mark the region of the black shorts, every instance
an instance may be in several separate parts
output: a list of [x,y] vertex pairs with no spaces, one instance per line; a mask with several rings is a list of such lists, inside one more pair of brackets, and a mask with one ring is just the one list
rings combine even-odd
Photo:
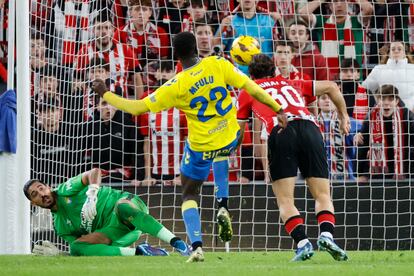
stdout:
[[268,154],[270,175],[273,181],[285,178],[297,176],[298,167],[305,178],[312,177],[325,178],[329,177],[327,157],[322,136],[320,130],[313,122],[306,120],[295,120],[288,123],[287,129],[278,133],[279,127],[275,127],[270,134],[268,141]]

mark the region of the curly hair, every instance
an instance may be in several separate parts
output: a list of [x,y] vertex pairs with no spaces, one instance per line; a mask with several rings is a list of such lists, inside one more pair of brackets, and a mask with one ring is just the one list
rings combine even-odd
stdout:
[[266,55],[264,54],[256,54],[258,55],[254,55],[248,69],[249,69],[249,74],[253,77],[251,78],[258,79],[268,77],[274,77],[275,75],[275,65],[272,59]]

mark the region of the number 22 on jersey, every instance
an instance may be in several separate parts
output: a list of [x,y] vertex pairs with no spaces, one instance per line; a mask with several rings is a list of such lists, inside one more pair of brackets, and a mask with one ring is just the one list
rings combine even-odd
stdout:
[[209,105],[215,103],[215,110],[219,115],[223,116],[229,112],[232,108],[232,103],[231,103],[223,109],[223,102],[226,97],[228,93],[224,87],[216,87],[211,89],[209,94],[209,98],[202,96],[198,96],[192,99],[189,106],[193,109],[199,108],[197,115],[198,120],[202,122],[206,122],[216,115],[204,115]]

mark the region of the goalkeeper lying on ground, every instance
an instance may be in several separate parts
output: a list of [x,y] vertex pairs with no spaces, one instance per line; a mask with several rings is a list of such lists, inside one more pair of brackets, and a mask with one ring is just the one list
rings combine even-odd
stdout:
[[93,169],[84,173],[72,178],[53,189],[38,180],[28,180],[23,189],[26,196],[34,205],[51,210],[53,218],[55,231],[62,238],[70,244],[70,254],[76,256],[119,256],[142,255],[167,255],[165,250],[152,247],[147,244],[140,245],[135,248],[127,247],[137,241],[141,233],[147,233],[169,243],[180,253],[186,256],[190,253],[187,244],[173,234],[155,219],[148,214],[148,209],[144,202],[137,196],[130,193],[117,190],[105,186],[101,187],[101,173],[99,169]]

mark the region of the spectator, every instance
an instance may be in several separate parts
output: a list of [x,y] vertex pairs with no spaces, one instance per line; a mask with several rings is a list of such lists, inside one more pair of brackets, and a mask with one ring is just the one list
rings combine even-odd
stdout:
[[158,18],[158,26],[161,26],[165,30],[172,36],[180,32],[183,28],[182,24],[184,19],[189,17],[187,10],[186,0],[172,0],[167,3],[166,7],[160,8]]
[[36,32],[31,35],[31,41],[30,39],[31,46],[30,55],[31,77],[31,93],[32,97],[35,93],[38,93],[34,89],[39,87],[40,76],[40,72],[48,63],[46,56],[46,48],[44,38],[40,33]]
[[369,54],[368,56],[370,64],[379,64],[378,57],[379,49],[384,45],[382,44],[392,41],[402,41],[409,42],[408,32],[409,34],[409,29],[408,25],[414,23],[413,18],[409,15],[410,5],[413,12],[414,3],[408,3],[411,1],[383,0],[374,1],[374,15],[369,28],[368,33],[370,39],[369,50]]
[[[82,112],[83,121],[87,121],[93,119],[96,108],[95,95],[90,88],[90,82],[84,82],[82,86],[76,85],[72,96],[80,101],[77,105]],[[110,90],[122,95],[122,88],[110,79],[110,66],[104,59],[97,57],[90,59],[89,65],[89,69],[87,73],[87,79],[90,81],[97,79],[105,80]]]
[[144,66],[150,61],[162,59],[169,57],[170,49],[169,37],[163,28],[154,24],[150,20],[153,14],[152,4],[151,0],[128,0],[128,6],[130,18],[129,22],[116,31],[115,38],[121,42],[132,46],[136,55],[139,59],[142,66]]
[[[382,46],[379,51],[379,64],[386,64],[388,61],[390,57],[389,55],[390,51],[390,43],[387,43]],[[414,61],[413,52],[410,51],[410,48],[408,44],[405,44],[404,51],[405,49],[406,56],[408,63],[414,64]]]
[[323,56],[327,59],[328,66],[332,74],[339,74],[339,67],[340,63],[343,58],[352,58],[357,59],[358,63],[362,65],[364,50],[364,35],[363,28],[369,24],[373,9],[372,4],[367,0],[361,0],[357,1],[360,8],[360,14],[357,16],[348,14],[348,3],[344,0],[334,0],[328,1],[331,14],[328,18],[321,15],[314,15],[313,13],[320,5],[323,1],[312,1],[299,10],[299,14],[308,22],[318,35],[319,48]]
[[[145,137],[144,147],[145,161],[145,179],[140,183],[135,183],[146,186],[153,185],[158,181],[168,181],[174,184],[180,183],[179,174],[180,176],[180,162],[184,146],[185,137],[187,136],[187,128],[185,115],[176,108],[173,108],[168,110],[157,113],[147,113],[140,116],[141,126],[141,132]],[[156,75],[159,87],[174,76],[173,65],[171,61],[161,61],[161,64]],[[151,90],[149,94],[153,92]]]
[[291,80],[298,80],[302,79],[305,80],[311,80],[311,77],[306,74],[303,74],[297,70],[295,66],[292,65],[292,61],[294,53],[293,54],[294,48],[293,43],[289,41],[288,42],[282,41],[278,41],[275,45],[274,59],[276,67],[276,76],[281,75],[283,78]]
[[375,106],[375,100],[373,96],[368,94],[365,88],[361,86],[359,82],[360,78],[360,66],[355,59],[350,59],[344,58],[341,63],[341,68],[339,76],[340,84],[341,91],[344,97],[346,104],[349,117],[354,119],[358,122],[359,126],[361,125],[366,116],[369,111],[369,108]]
[[208,9],[209,8],[205,5],[203,0],[190,0],[187,9],[188,16],[183,19],[182,30],[183,31],[188,31],[193,32],[193,23],[198,21],[205,22],[210,22],[210,19],[207,13]]
[[[220,27],[215,36],[221,37],[222,43],[225,51],[229,51],[233,41],[238,37],[244,35],[248,35],[257,39],[261,46],[262,53],[263,53],[271,57],[273,53],[273,32],[275,21],[270,15],[256,12],[256,7],[257,1],[245,0],[240,0],[240,10],[237,14],[228,16],[222,20]],[[238,66],[244,73],[248,74],[248,70],[247,66]]]
[[31,104],[31,110],[33,111],[32,115],[37,114],[37,107],[45,98],[52,97],[58,99],[59,103],[61,103],[60,94],[59,95],[60,88],[59,81],[57,77],[57,68],[51,65],[46,65],[41,68],[37,74],[38,78],[38,82],[34,84],[36,85],[33,90],[33,95],[31,98],[32,103]]
[[298,69],[301,74],[305,74],[309,76],[312,80],[330,80],[328,66],[326,62],[326,58],[320,54],[319,49],[309,40],[310,36],[310,31],[307,24],[303,20],[299,19],[294,19],[288,26],[287,36],[289,40],[293,42],[294,50],[295,54],[292,60],[292,64]]
[[50,36],[48,48],[53,49],[58,62],[69,67],[71,67],[76,58],[76,54],[81,47],[86,44],[92,38],[90,30],[91,30],[91,22],[93,22],[99,11],[102,10],[107,13],[109,12],[106,8],[107,4],[105,0],[88,1],[80,0],[55,0],[50,15],[47,21],[46,28],[46,33]]
[[320,109],[318,119],[321,129],[327,154],[330,174],[330,178],[336,180],[354,180],[355,176],[356,148],[353,144],[353,139],[357,131],[358,125],[357,121],[351,118],[351,129],[349,135],[345,136],[341,134],[337,112],[328,95],[323,95],[318,98],[318,106]]
[[110,105],[102,98],[97,97],[94,102],[97,102],[95,118],[92,124],[88,124],[88,141],[87,148],[92,149],[90,160],[94,167],[99,167],[102,171],[104,175],[103,182],[107,182],[111,183],[128,181],[136,179],[143,180],[144,174],[143,137],[139,134],[135,125],[132,121],[131,115],[122,112]]
[[414,106],[414,82],[413,78],[414,74],[414,64],[409,64],[408,61],[403,42],[392,42],[390,45],[389,54],[389,58],[386,64],[374,66],[374,68],[361,85],[375,94],[377,89],[383,85],[388,84],[394,85],[399,90],[399,101],[406,105],[409,110],[413,110]]
[[80,173],[80,169],[82,153],[81,149],[77,147],[77,139],[73,139],[77,133],[72,131],[75,129],[69,127],[65,121],[65,114],[62,109],[61,103],[56,97],[48,96],[39,101],[36,107],[38,111],[36,115],[37,120],[33,121],[31,135],[31,159],[32,177],[47,181],[52,184],[59,184],[72,175]]
[[400,179],[409,178],[414,172],[414,114],[408,109],[399,105],[400,98],[398,88],[392,85],[384,85],[380,87],[377,97],[378,104],[371,110],[360,131],[355,135],[354,142],[358,147],[358,181],[363,182],[367,182],[370,177],[376,179]]
[[86,45],[82,46],[77,55],[75,66],[77,70],[77,79],[81,80],[85,78],[86,71],[92,58],[97,57],[104,59],[110,65],[111,79],[112,80],[123,89],[123,95],[128,93],[127,85],[130,74],[133,79],[132,83],[134,88],[133,89],[136,98],[141,97],[143,90],[143,85],[141,75],[141,67],[139,61],[135,56],[132,49],[128,46],[113,39],[114,29],[110,20],[105,12],[95,17],[93,24],[94,24],[94,39]]

